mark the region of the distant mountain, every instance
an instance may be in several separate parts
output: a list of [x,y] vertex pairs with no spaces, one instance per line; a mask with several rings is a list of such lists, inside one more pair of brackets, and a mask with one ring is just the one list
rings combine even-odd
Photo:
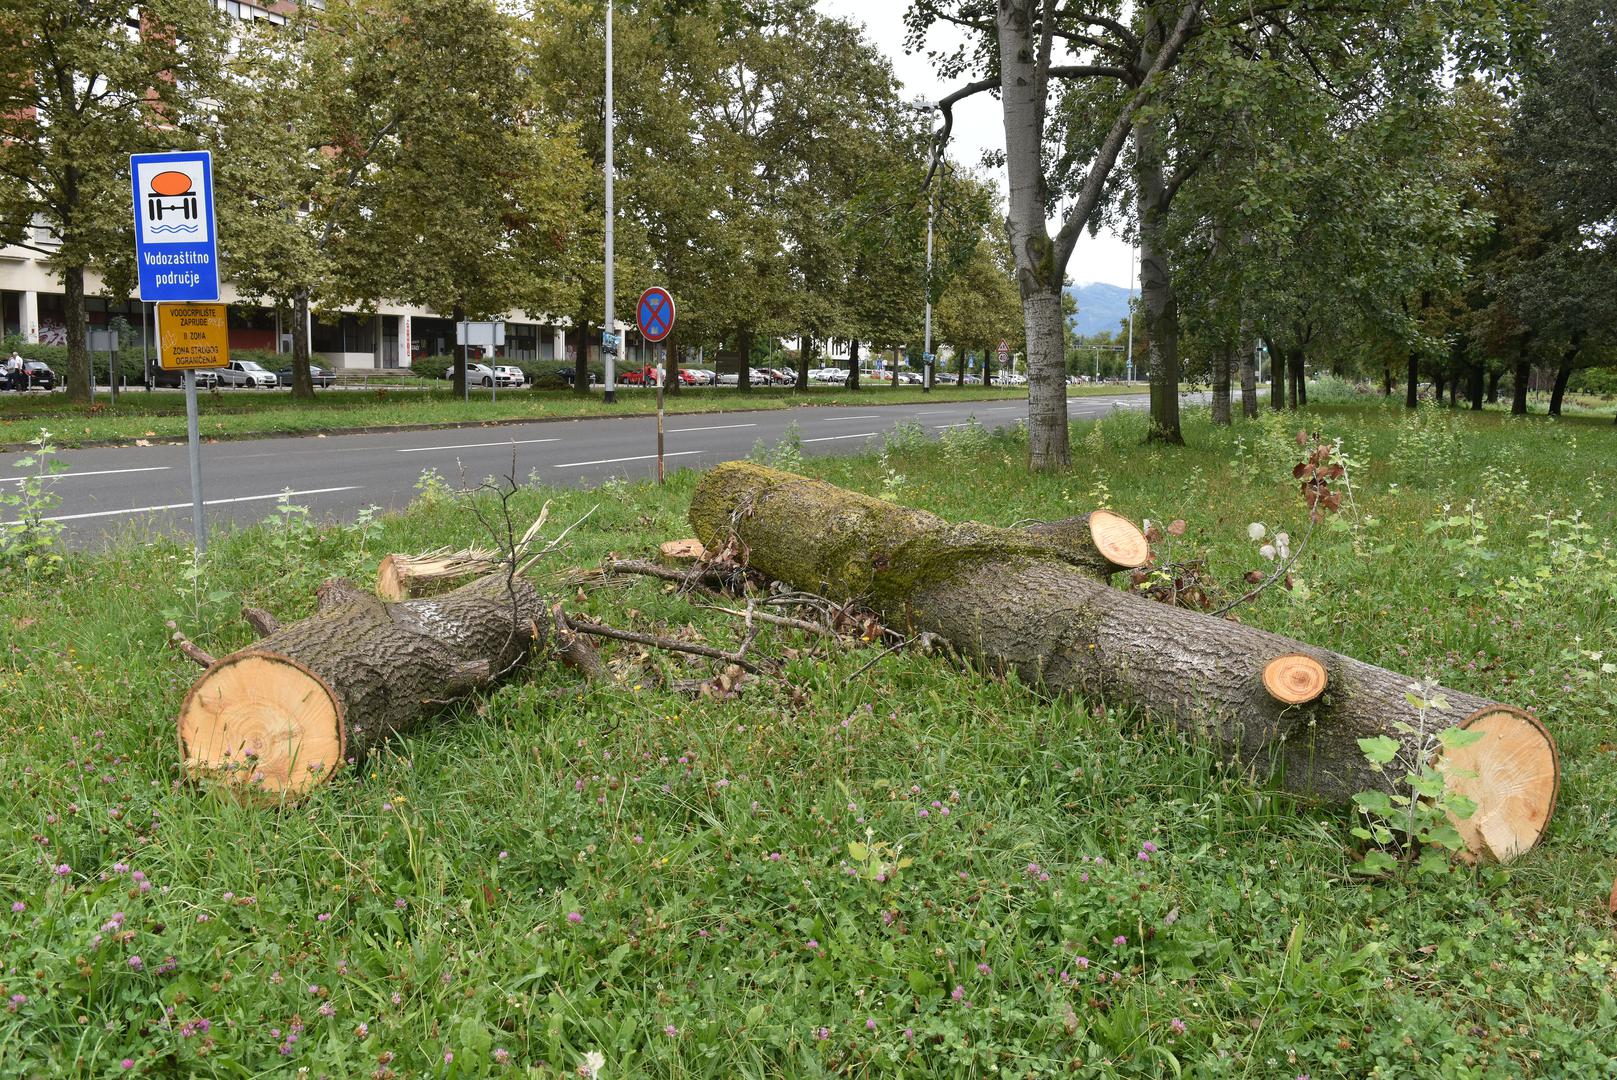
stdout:
[[1127,319],[1130,293],[1127,289],[1109,284],[1096,282],[1078,286],[1069,287],[1066,291],[1076,299],[1079,311],[1072,321],[1079,335],[1089,335],[1102,332],[1115,333],[1119,330],[1120,323]]

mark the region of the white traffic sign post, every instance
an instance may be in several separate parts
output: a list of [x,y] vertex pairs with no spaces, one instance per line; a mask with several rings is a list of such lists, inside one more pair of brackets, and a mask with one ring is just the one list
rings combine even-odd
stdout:
[[112,404],[116,406],[117,394],[116,354],[119,346],[119,335],[115,329],[90,329],[88,333],[88,344],[92,362],[91,394],[93,402],[94,388],[93,366],[96,353],[104,351],[108,354],[109,392]]
[[637,323],[641,336],[645,341],[659,345],[659,356],[656,370],[657,384],[657,477],[659,485],[664,482],[664,388],[667,366],[667,349],[660,344],[671,334],[676,314],[675,304],[670,292],[659,286],[651,286],[644,291],[637,305]]
[[[139,296],[143,303],[191,305],[218,301],[220,293],[211,155],[207,150],[133,155],[130,160]],[[163,306],[158,308],[160,359],[166,369],[184,369],[195,550],[201,556],[206,543],[201,474],[199,429],[195,368],[217,366],[228,362],[227,346],[223,359],[206,363],[202,354],[188,364],[183,357],[171,367],[169,349],[184,345],[178,335],[206,330],[214,342],[225,329],[224,306],[218,304],[216,316],[172,319],[169,338],[165,338]],[[210,321],[209,327],[186,325],[198,320]]]
[[[471,346],[487,347],[491,350],[505,345],[506,324],[502,321],[465,321],[456,324],[456,343],[463,348],[463,362],[467,370],[463,386],[463,399],[469,401],[469,390],[471,382],[469,352]],[[497,377],[491,377],[491,401],[497,400]]]
[[1002,339],[998,344],[997,353],[998,364],[995,374],[996,382],[1003,382],[1005,378],[1005,370],[1010,360],[1010,346],[1008,341]]

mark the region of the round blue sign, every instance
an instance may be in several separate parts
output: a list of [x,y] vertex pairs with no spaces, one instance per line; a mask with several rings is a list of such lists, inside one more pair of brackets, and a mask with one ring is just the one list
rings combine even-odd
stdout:
[[671,333],[675,318],[675,306],[671,294],[661,286],[648,287],[641,296],[637,308],[637,323],[642,337],[649,342],[658,342],[663,340]]

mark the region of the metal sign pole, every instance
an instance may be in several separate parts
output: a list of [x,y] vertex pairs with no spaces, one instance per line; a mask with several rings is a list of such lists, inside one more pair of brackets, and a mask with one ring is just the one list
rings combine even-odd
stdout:
[[664,388],[666,365],[666,347],[661,347],[657,371],[657,478],[660,485],[664,482]]
[[196,554],[200,556],[205,553],[206,539],[203,511],[203,500],[196,377],[195,370],[185,370],[184,375],[184,385],[186,401],[189,460],[193,501],[192,512]]

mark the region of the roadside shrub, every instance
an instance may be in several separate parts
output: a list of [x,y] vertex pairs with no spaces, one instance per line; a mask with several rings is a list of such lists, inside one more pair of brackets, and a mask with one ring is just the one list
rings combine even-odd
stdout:
[[1324,375],[1311,380],[1308,390],[1309,404],[1347,404],[1363,401],[1374,393],[1373,388],[1361,381],[1351,381],[1332,375]]
[[569,389],[570,385],[560,376],[551,371],[528,372],[527,368],[523,369],[529,376],[529,384],[531,389],[538,391],[552,391]]
[[455,358],[448,356],[436,355],[413,360],[410,365],[410,370],[417,376],[424,379],[438,380],[443,378],[445,370],[453,366]]
[[1617,394],[1617,366],[1608,368],[1588,369],[1574,372],[1569,384],[1569,389],[1574,392],[1599,395],[1603,397],[1610,397]]

